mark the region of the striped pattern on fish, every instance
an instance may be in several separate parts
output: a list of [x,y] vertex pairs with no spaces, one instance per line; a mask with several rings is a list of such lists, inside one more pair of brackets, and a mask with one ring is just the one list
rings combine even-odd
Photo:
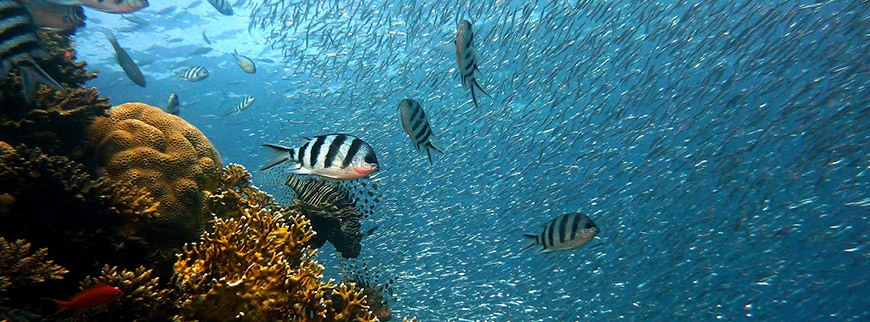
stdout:
[[224,115],[226,115],[237,114],[251,106],[255,100],[255,96],[247,96],[241,100],[234,108]]
[[471,23],[467,20],[461,20],[458,26],[456,45],[456,53],[458,68],[460,74],[463,87],[469,87],[475,107],[479,107],[477,98],[476,89],[491,98],[491,97],[479,84],[477,78],[481,75],[478,67],[479,55],[473,44],[474,39],[474,35]]
[[207,0],[208,4],[209,3],[223,15],[228,16],[229,16],[233,15],[233,10],[231,5],[228,0]]
[[274,144],[262,144],[276,156],[260,169],[265,170],[287,161],[296,163],[295,167],[290,170],[291,173],[303,175],[314,175],[337,180],[351,180],[365,177],[379,170],[379,165],[374,151],[369,144],[358,138],[347,134],[328,134],[305,139],[300,148],[296,149]]
[[525,233],[524,236],[531,244],[521,250],[524,251],[536,246],[542,246],[542,252],[546,252],[575,249],[581,247],[586,244],[591,240],[599,233],[600,229],[587,215],[580,213],[569,213],[560,216],[548,222],[542,226],[542,230],[536,234]]
[[180,74],[181,78],[188,81],[195,82],[206,78],[209,76],[209,72],[205,67],[197,65],[198,66],[193,66],[188,68]]
[[63,90],[62,86],[44,71],[33,58],[44,59],[50,58],[48,52],[44,50],[36,34],[36,27],[30,14],[18,1],[10,0],[0,0],[0,75],[5,78],[13,69],[17,69],[21,78],[22,94],[27,102],[37,90],[37,83],[44,84],[58,90]]
[[411,139],[418,152],[420,151],[421,146],[425,148],[429,162],[433,164],[431,156],[431,151],[433,150],[439,153],[443,153],[443,151],[433,145],[430,139],[435,136],[431,129],[429,122],[421,105],[416,101],[412,99],[404,99],[400,101],[399,107],[401,123],[405,131]]

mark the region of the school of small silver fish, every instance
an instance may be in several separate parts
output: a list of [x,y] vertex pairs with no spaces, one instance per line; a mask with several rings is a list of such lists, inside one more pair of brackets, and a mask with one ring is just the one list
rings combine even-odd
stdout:
[[[870,8],[865,1],[653,1],[597,0],[520,2],[498,1],[467,3],[416,0],[332,1],[244,0],[185,3],[162,14],[150,7],[135,13],[149,25],[127,22],[113,28],[124,46],[135,43],[129,38],[164,31],[169,34],[150,35],[159,57],[144,70],[150,88],[136,88],[109,62],[89,62],[89,67],[108,70],[93,82],[114,100],[141,95],[162,106],[171,91],[184,98],[183,117],[203,131],[226,159],[255,169],[274,164],[272,169],[252,172],[255,184],[269,192],[282,193],[287,171],[379,186],[380,203],[360,225],[373,233],[362,241],[361,257],[396,278],[391,316],[450,321],[701,320],[870,320],[870,285],[864,272],[870,271],[870,195],[870,64]],[[335,172],[339,153],[327,164],[328,150],[347,151],[333,132],[362,140],[376,156],[377,170]],[[405,129],[400,103],[411,98],[426,112],[416,119],[438,137],[426,141],[420,128]],[[178,71],[196,65],[208,67],[211,76],[195,84],[178,78]],[[227,57],[236,48],[257,63],[255,75],[239,72],[239,60]],[[317,258],[329,269],[339,264],[323,249]],[[257,96],[257,107],[241,108],[240,98]],[[214,52],[196,56],[186,55],[199,48],[215,48]],[[101,25],[89,14],[85,29]],[[222,6],[234,10],[230,17],[215,10]],[[420,154],[424,148],[433,157],[427,163]],[[426,148],[426,143],[438,145],[441,154]],[[135,49],[133,58],[147,58]]]

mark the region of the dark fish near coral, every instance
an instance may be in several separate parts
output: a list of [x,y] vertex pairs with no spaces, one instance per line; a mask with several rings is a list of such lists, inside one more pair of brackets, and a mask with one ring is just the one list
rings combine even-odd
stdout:
[[208,2],[209,3],[223,15],[229,16],[233,14],[233,10],[228,0],[207,0]]
[[421,105],[416,101],[412,99],[404,99],[400,101],[399,107],[401,123],[405,131],[411,139],[417,151],[420,151],[421,146],[425,148],[430,164],[432,164],[431,151],[433,150],[439,153],[443,153],[440,149],[436,147],[431,143],[431,139],[434,135],[429,124],[429,122]]
[[206,68],[202,66],[196,65],[198,66],[193,66],[188,68],[180,74],[181,78],[188,81],[195,82],[207,78],[209,74]]
[[149,2],[146,0],[79,0],[82,5],[92,8],[96,10],[108,13],[131,13],[140,10],[149,6]]
[[34,20],[34,23],[41,28],[53,31],[67,31],[84,26],[85,16],[81,5],[75,4],[66,5],[62,3],[57,3],[56,0],[28,0],[23,2],[24,6],[30,13]]
[[114,301],[123,296],[123,291],[117,287],[105,285],[100,285],[81,292],[68,301],[63,301],[52,299],[48,299],[58,304],[58,309],[55,314],[63,312],[72,309],[81,310],[95,307],[104,306]]
[[238,54],[235,48],[232,56],[235,58],[238,65],[245,73],[252,74],[256,73],[256,68],[254,63],[252,60],[245,56]]
[[166,106],[165,105],[164,111],[170,114],[177,115],[179,114],[180,110],[180,105],[179,100],[176,93],[172,92],[170,96]]
[[290,173],[305,175],[309,174],[337,180],[351,180],[365,177],[379,170],[379,165],[374,151],[369,144],[358,138],[347,134],[329,134],[304,139],[302,146],[298,149],[272,144],[262,144],[276,156],[260,169],[265,170],[287,161],[297,163]]
[[342,283],[353,283],[362,289],[370,309],[380,321],[390,321],[392,316],[388,301],[385,295],[393,296],[392,284],[395,283],[393,279],[382,283],[380,280],[380,268],[376,269],[373,273],[369,271],[367,264],[363,261],[361,267],[357,260],[346,260],[344,259],[340,261],[339,269]]
[[140,87],[146,87],[146,81],[140,69],[129,55],[120,45],[115,37],[110,31],[102,30],[114,48],[116,54],[115,56],[118,63],[124,71],[128,78]]
[[548,222],[542,226],[541,232],[534,234],[524,234],[524,236],[531,244],[522,249],[522,252],[535,246],[543,246],[542,251],[547,252],[563,250],[568,250],[578,248],[586,244],[596,236],[600,230],[598,226],[586,215],[581,213],[568,213],[560,216]]
[[224,115],[236,114],[250,107],[255,100],[255,96],[247,96],[241,100],[234,108]]
[[490,97],[492,97],[479,85],[477,78],[481,75],[478,67],[479,55],[473,44],[474,39],[474,35],[471,23],[466,20],[461,20],[458,26],[456,43],[456,54],[458,67],[463,87],[469,87],[475,107],[478,107],[477,95],[475,89]]
[[41,83],[58,90],[63,90],[62,86],[44,71],[36,62],[34,58],[43,59],[51,58],[49,54],[43,49],[35,32],[36,28],[30,14],[17,0],[0,0],[0,75],[5,78],[13,69],[17,69],[21,80],[22,90],[25,100],[29,101],[37,89],[37,83]]

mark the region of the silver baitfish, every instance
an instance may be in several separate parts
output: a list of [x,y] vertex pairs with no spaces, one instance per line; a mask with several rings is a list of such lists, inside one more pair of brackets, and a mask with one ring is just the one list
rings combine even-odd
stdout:
[[431,129],[429,122],[421,105],[416,101],[412,99],[404,99],[400,101],[399,107],[401,123],[405,131],[411,139],[417,151],[420,151],[421,147],[425,148],[429,162],[432,164],[431,151],[433,150],[439,153],[444,153],[432,144],[431,139],[434,135]]
[[224,115],[236,114],[248,108],[252,105],[255,100],[255,96],[247,96],[241,100],[234,108]]
[[207,0],[208,2],[209,3],[223,15],[229,16],[233,14],[233,10],[231,5],[228,0]]
[[477,95],[475,89],[490,97],[491,97],[478,83],[477,78],[480,77],[480,72],[478,67],[479,55],[473,44],[473,31],[471,23],[466,20],[461,20],[458,26],[456,44],[456,54],[458,67],[463,87],[469,87],[475,107],[478,107]]
[[256,67],[253,61],[247,57],[239,54],[234,48],[234,52],[231,55],[235,58],[238,65],[245,73],[252,74],[256,73]]
[[188,81],[195,82],[206,78],[209,76],[209,72],[205,67],[196,65],[198,66],[193,66],[188,68],[180,74],[181,78]]
[[534,234],[527,233],[523,235],[531,244],[521,250],[524,251],[536,246],[542,246],[542,252],[546,252],[575,249],[585,245],[599,233],[600,229],[587,215],[580,213],[569,213],[560,216],[548,222],[542,226],[541,232]]
[[111,42],[116,54],[115,56],[118,63],[131,81],[141,87],[146,87],[146,81],[142,72],[130,56],[120,45],[115,37],[111,32],[103,30],[103,31],[107,38]]
[[358,138],[347,134],[329,134],[309,138],[305,138],[300,148],[296,149],[274,144],[262,144],[276,156],[260,169],[265,170],[287,161],[293,162],[297,164],[290,172],[295,174],[306,175],[314,175],[337,180],[351,180],[365,177],[379,170],[379,165],[374,151],[369,144]]
[[180,111],[180,103],[176,93],[172,92],[166,105],[164,111],[169,114],[178,115]]
[[17,0],[0,0],[0,75],[6,77],[13,69],[17,69],[21,78],[22,90],[25,100],[29,101],[31,97],[36,91],[38,82],[59,90],[63,90],[62,86],[44,71],[33,58],[46,59],[51,57],[42,47],[36,35],[36,27],[30,14]]

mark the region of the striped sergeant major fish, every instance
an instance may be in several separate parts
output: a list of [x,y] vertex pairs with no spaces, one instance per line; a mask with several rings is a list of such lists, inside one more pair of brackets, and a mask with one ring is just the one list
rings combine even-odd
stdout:
[[196,65],[198,66],[193,66],[188,68],[181,73],[180,76],[183,79],[191,82],[195,82],[206,78],[209,76],[209,72],[205,67]]
[[375,153],[371,146],[359,138],[346,134],[329,134],[304,139],[300,148],[296,149],[274,144],[262,144],[276,156],[260,169],[266,170],[286,161],[296,163],[295,167],[289,171],[294,174],[307,175],[313,175],[336,180],[350,180],[363,178],[379,170],[379,165]]
[[255,96],[247,96],[241,100],[234,108],[224,115],[236,114],[250,107],[255,100]]
[[431,151],[433,150],[439,153],[444,153],[432,144],[431,139],[434,135],[432,131],[428,120],[421,105],[416,101],[412,99],[404,99],[400,101],[399,107],[401,123],[405,131],[411,139],[418,152],[420,151],[421,146],[425,148],[429,162],[433,164],[431,156]]
[[591,240],[599,233],[600,229],[587,215],[580,213],[569,213],[560,216],[544,224],[540,232],[536,234],[525,233],[524,236],[531,244],[521,250],[524,251],[536,246],[542,246],[542,252],[549,252],[563,250],[568,250],[578,248],[586,244]]
[[231,5],[228,0],[207,0],[214,8],[218,10],[222,15],[229,16],[233,15],[233,10]]
[[141,87],[146,87],[146,81],[141,71],[131,57],[120,45],[114,35],[114,34],[107,30],[99,30],[104,33],[112,45],[116,53],[115,57],[118,63],[131,81]]
[[58,90],[63,90],[62,86],[50,76],[36,63],[35,59],[47,59],[51,57],[47,51],[43,48],[36,34],[36,27],[30,14],[20,2],[15,0],[0,0],[0,75],[5,78],[13,69],[17,69],[21,80],[22,91],[25,101],[29,102],[31,97],[35,94],[38,87],[37,82]]
[[252,74],[256,73],[256,68],[254,62],[246,56],[240,55],[234,48],[234,52],[231,55],[235,58],[238,65],[245,73]]
[[480,72],[478,67],[479,55],[473,44],[473,34],[472,24],[467,20],[462,19],[458,26],[456,44],[456,54],[458,67],[463,87],[469,87],[475,107],[479,107],[475,90],[476,89],[491,98],[491,97],[479,84],[476,78],[480,77]]

